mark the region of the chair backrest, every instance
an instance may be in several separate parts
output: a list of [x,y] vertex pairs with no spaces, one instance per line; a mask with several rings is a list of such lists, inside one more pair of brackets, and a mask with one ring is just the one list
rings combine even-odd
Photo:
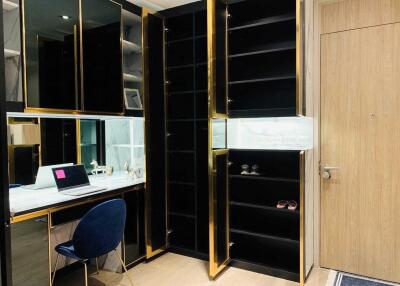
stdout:
[[73,242],[76,254],[83,259],[89,259],[101,256],[117,248],[123,237],[126,218],[126,207],[125,202],[121,199],[114,199],[101,203],[93,208],[82,218],[75,231],[73,237]]

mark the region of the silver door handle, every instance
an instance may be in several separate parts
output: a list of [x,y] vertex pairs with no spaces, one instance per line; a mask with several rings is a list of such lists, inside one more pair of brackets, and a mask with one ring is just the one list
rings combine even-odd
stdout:
[[321,174],[323,178],[327,180],[331,178],[331,171],[333,170],[337,170],[341,169],[339,167],[325,166],[323,168],[322,166]]

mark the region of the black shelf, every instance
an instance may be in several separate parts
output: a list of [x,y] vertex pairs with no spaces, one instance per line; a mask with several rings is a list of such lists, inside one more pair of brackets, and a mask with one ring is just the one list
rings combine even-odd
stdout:
[[229,175],[230,178],[236,179],[240,179],[259,180],[273,181],[280,182],[290,182],[297,183],[300,181],[297,179],[285,178],[281,178],[269,177],[258,175]]
[[229,28],[230,33],[232,31],[250,28],[265,25],[283,22],[292,21],[290,20],[295,20],[296,18],[295,14],[291,13],[287,13],[287,14],[278,15],[260,19],[251,20],[246,22],[239,26]]
[[186,37],[184,38],[177,39],[175,40],[167,41],[166,44],[167,46],[171,44],[179,43],[187,41],[193,41],[194,37]]
[[176,181],[169,181],[169,184],[186,185],[193,186],[196,184],[194,182],[190,182]]
[[296,282],[298,282],[300,278],[300,276],[298,272],[294,272],[284,269],[274,267],[257,263],[253,261],[246,261],[248,260],[233,258],[235,259],[231,259],[230,266],[250,271],[256,272],[258,273],[267,275],[281,278]]
[[272,240],[287,244],[294,244],[298,245],[299,244],[299,240],[295,240],[277,236],[273,236],[249,231],[231,228],[230,231],[232,233],[240,234],[242,235],[255,237],[267,240]]
[[295,50],[296,48],[296,43],[294,42],[290,42],[286,43],[280,43],[272,45],[266,45],[253,47],[250,49],[246,51],[240,52],[242,53],[237,53],[229,55],[229,59],[235,58],[263,54],[280,52],[284,51]]
[[231,201],[230,204],[231,205],[233,206],[244,207],[259,209],[264,210],[271,211],[288,215],[292,215],[299,216],[300,214],[299,210],[298,209],[293,211],[294,210],[284,209],[280,209],[276,207],[261,205],[246,203]]
[[168,150],[168,153],[181,153],[190,154],[194,153],[194,150]]
[[241,118],[262,117],[276,117],[295,116],[296,114],[296,108],[294,107],[292,108],[282,108],[260,109],[253,109],[233,110],[229,110],[229,113],[230,117],[235,118]]
[[196,92],[193,90],[187,90],[185,91],[178,91],[168,92],[168,95],[177,95],[186,94],[190,94]]
[[251,83],[263,82],[270,81],[274,81],[292,79],[296,79],[296,75],[287,75],[283,76],[275,76],[260,78],[250,79],[244,80],[230,81],[229,84],[230,85],[244,84]]
[[167,70],[174,70],[183,68],[192,67],[195,65],[193,64],[183,64],[185,65],[181,65],[171,66],[167,67]]
[[183,213],[174,212],[168,211],[169,216],[170,215],[183,217],[188,218],[194,219],[197,217],[194,215]]

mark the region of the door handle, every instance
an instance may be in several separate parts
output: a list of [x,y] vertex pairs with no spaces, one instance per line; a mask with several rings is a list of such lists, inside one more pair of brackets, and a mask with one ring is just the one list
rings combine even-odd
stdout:
[[322,170],[321,169],[322,178],[327,180],[331,178],[331,171],[333,170],[337,170],[341,169],[339,167],[325,166],[321,168]]

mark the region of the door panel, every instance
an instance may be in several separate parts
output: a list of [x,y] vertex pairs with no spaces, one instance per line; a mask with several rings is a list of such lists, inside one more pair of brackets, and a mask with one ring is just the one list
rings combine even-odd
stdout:
[[210,240],[210,276],[213,278],[221,272],[229,262],[229,199],[228,180],[228,157],[229,153],[227,149],[221,149],[212,151],[211,181],[210,192]]
[[400,149],[398,143],[400,136],[400,114],[397,109],[400,104],[400,56],[397,52],[400,48],[400,24],[389,24],[379,26],[321,35],[321,167],[339,167],[339,169],[327,170],[331,175],[331,179],[321,179],[321,266],[391,281],[400,282],[400,231],[398,220],[400,216],[400,184],[398,159],[400,155]]
[[145,10],[143,11],[144,39],[144,59],[146,74],[144,80],[145,108],[145,116],[146,132],[145,136],[146,156],[146,193],[145,197],[146,203],[146,247],[147,257],[149,258],[165,250],[167,243],[167,218],[166,213],[167,209],[166,200],[166,141],[165,127],[165,107],[163,65],[163,19],[151,14]]

